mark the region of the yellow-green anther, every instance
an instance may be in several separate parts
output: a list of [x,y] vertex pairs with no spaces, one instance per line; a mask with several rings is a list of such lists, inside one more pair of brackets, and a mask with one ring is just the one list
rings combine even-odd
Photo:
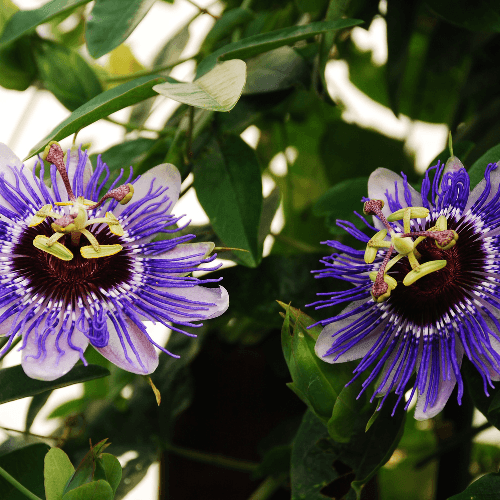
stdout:
[[[384,274],[384,280],[389,286],[391,290],[395,289],[397,285],[397,281],[391,276],[386,274]],[[369,277],[371,281],[375,282],[377,277],[377,271],[373,271],[369,273]]]
[[447,220],[445,216],[440,216],[437,220],[435,226],[430,230],[442,231],[447,230]]
[[371,295],[374,301],[378,303],[382,303],[383,302],[389,298],[392,290],[390,286],[389,286],[386,292],[380,295],[376,296],[373,293],[373,291],[371,291]]
[[124,229],[123,229],[115,215],[111,212],[107,212],[105,216],[106,222],[108,225],[110,231],[114,234],[118,236],[123,236],[124,234]]
[[59,217],[59,215],[52,212],[52,205],[48,204],[42,207],[39,211],[37,211],[31,220],[28,226],[29,227],[33,227],[39,224],[45,220],[45,218],[49,216],[54,217]]
[[99,253],[100,251],[101,246],[98,242],[94,235],[87,230],[85,229],[81,229],[80,231],[88,240],[91,244],[93,249],[97,252]]
[[53,242],[50,246],[48,245],[49,237],[42,235],[37,235],[33,241],[33,245],[37,248],[60,259],[65,261],[69,261],[73,259],[73,253],[65,246],[58,242]]
[[370,264],[373,263],[377,255],[378,250],[374,247],[367,245],[364,255],[364,260],[366,264]]
[[406,287],[414,283],[419,279],[431,273],[439,270],[445,267],[448,261],[444,260],[436,260],[434,261],[430,261],[423,264],[409,272],[404,278],[403,283]]
[[394,235],[391,239],[391,241],[394,246],[395,250],[399,253],[404,255],[408,254],[413,251],[414,245],[413,240],[409,237],[402,237],[398,235]]
[[[417,218],[426,218],[429,214],[429,210],[423,207],[408,207],[410,210],[410,219]],[[408,209],[404,208],[394,212],[387,217],[388,222],[394,222],[399,220],[403,220],[405,212]]]
[[118,244],[112,245],[101,245],[98,252],[91,246],[85,246],[80,248],[81,256],[88,259],[93,258],[98,258],[107,257],[115,254],[122,250],[122,245]]

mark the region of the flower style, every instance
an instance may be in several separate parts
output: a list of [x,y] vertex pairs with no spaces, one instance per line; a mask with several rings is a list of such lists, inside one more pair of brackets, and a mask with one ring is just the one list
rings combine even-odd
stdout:
[[[184,235],[153,242],[155,235],[178,232],[177,223],[182,217],[175,217],[171,211],[179,196],[181,180],[178,170],[171,164],[161,164],[134,180],[131,167],[125,183],[116,187],[125,174],[123,170],[105,195],[104,187],[110,176],[109,167],[98,157],[95,173],[86,152],[71,150],[66,156],[56,142],[46,148],[46,159],[50,164],[50,188],[44,182],[45,172],[43,162],[37,162],[31,174],[7,146],[0,144],[0,335],[10,337],[1,354],[9,348],[15,338],[22,336],[22,366],[27,375],[36,379],[53,380],[67,373],[80,358],[86,364],[84,352],[89,343],[115,365],[133,373],[150,374],[158,365],[157,348],[173,356],[178,357],[156,343],[146,331],[143,320],[158,322],[186,335],[196,336],[183,330],[182,326],[202,326],[196,321],[217,317],[227,309],[229,301],[227,291],[221,285],[215,288],[201,286],[222,279],[188,277],[201,264],[213,261],[215,254],[209,257],[215,246],[211,243],[188,243],[195,235]],[[110,200],[107,210],[103,205]]]
[[[411,378],[415,373],[414,383],[405,410],[417,392],[415,418],[421,420],[433,417],[442,410],[457,383],[459,404],[464,393],[460,369],[464,353],[482,376],[486,395],[493,381],[500,381],[500,190],[500,169],[497,164],[488,164],[483,180],[470,192],[470,178],[457,157],[451,157],[445,165],[439,163],[427,171],[419,193],[408,184],[407,179],[383,168],[378,169],[369,177],[368,188],[369,199],[365,199],[364,213],[373,215],[374,227],[361,215],[357,214],[375,234],[370,238],[348,221],[337,221],[338,225],[367,246],[365,250],[357,250],[336,241],[324,242],[339,251],[320,261],[327,267],[315,272],[317,278],[333,277],[352,284],[350,290],[325,294],[329,298],[313,303],[316,309],[347,302],[347,306],[339,315],[318,322],[324,327],[316,343],[316,354],[326,362],[336,363],[361,359],[350,383],[364,372],[368,373],[361,392],[377,377],[373,398],[381,397],[378,410],[392,390],[398,397],[394,411],[406,392]],[[429,174],[431,170],[436,170],[432,183]]]

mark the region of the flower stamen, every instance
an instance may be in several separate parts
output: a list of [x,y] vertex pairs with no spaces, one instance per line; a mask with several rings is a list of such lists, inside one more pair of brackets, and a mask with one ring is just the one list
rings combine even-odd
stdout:
[[45,151],[45,159],[55,165],[62,179],[68,195],[69,201],[65,202],[54,202],[58,206],[71,206],[70,213],[62,215],[52,211],[52,205],[45,205],[38,210],[29,223],[29,228],[41,223],[48,217],[55,219],[51,225],[54,233],[51,237],[38,235],[32,243],[36,248],[51,254],[62,260],[69,260],[73,259],[73,253],[62,244],[57,241],[65,235],[70,235],[72,246],[79,246],[81,235],[85,236],[91,245],[79,248],[81,255],[85,258],[96,258],[105,257],[116,254],[123,248],[120,244],[108,245],[100,245],[96,237],[85,228],[92,225],[101,223],[107,224],[111,233],[120,236],[124,236],[124,230],[117,218],[111,212],[107,212],[104,218],[89,219],[87,212],[95,209],[102,205],[106,200],[112,198],[123,205],[127,204],[132,198],[134,191],[132,184],[125,184],[111,190],[97,202],[86,200],[83,196],[75,197],[71,187],[69,177],[65,167],[64,154],[58,142],[50,142]]
[[[364,255],[364,259],[367,264],[374,262],[379,249],[388,248],[383,261],[377,272],[370,272],[370,279],[374,282],[371,292],[372,298],[377,302],[383,302],[389,298],[391,290],[397,286],[396,280],[386,274],[402,257],[407,257],[412,270],[403,279],[404,286],[410,286],[419,279],[446,266],[447,260],[435,260],[423,263],[418,262],[421,256],[416,247],[426,238],[430,238],[434,240],[437,247],[441,250],[447,250],[453,247],[458,239],[456,231],[447,229],[447,221],[445,216],[440,216],[437,220],[435,226],[423,231],[411,231],[411,219],[418,218],[426,218],[429,214],[429,210],[423,207],[407,207],[394,212],[386,218],[382,212],[384,204],[382,200],[368,200],[364,205],[363,210],[365,214],[371,214],[377,216],[387,229],[382,230],[377,233],[368,241]],[[397,233],[388,222],[403,221],[404,233]],[[399,254],[390,260],[391,255],[394,250]],[[389,233],[390,241],[384,240]]]

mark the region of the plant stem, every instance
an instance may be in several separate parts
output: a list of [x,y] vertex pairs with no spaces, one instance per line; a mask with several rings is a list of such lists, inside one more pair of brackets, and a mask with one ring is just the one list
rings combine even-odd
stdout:
[[164,135],[165,133],[164,131],[160,131],[152,129],[142,126],[125,123],[120,122],[109,117],[105,117],[104,120],[124,128],[131,131],[137,130],[138,131],[142,131],[151,132],[160,135]]
[[0,426],[0,429],[10,432],[14,432],[39,438],[52,440],[56,441],[59,439],[54,437],[49,436],[45,436],[37,434],[34,434],[30,432],[26,432],[22,430],[15,429],[2,426]]
[[195,55],[177,60],[172,63],[170,63],[160,66],[154,67],[150,69],[141,70],[130,74],[104,78],[104,81],[108,83],[122,82],[139,77],[151,75],[165,70],[170,69],[194,58],[198,55],[196,53]]
[[28,498],[32,500],[41,500],[40,497],[39,497],[31,492],[21,484],[13,477],[6,471],[2,468],[0,466],[0,476],[1,476],[7,481],[14,486],[14,487]]
[[216,20],[220,19],[219,18],[219,17],[213,14],[205,8],[203,8],[201,7],[191,0],[185,0],[189,3],[198,9],[200,13],[205,14],[207,14]]
[[221,455],[208,453],[181,447],[169,444],[165,444],[165,448],[167,451],[179,456],[195,461],[205,463],[224,468],[244,472],[252,472],[258,465],[257,463],[226,457]]
[[277,476],[268,476],[251,495],[248,500],[265,500],[271,497],[281,486],[287,477],[286,474],[281,474]]
[[22,337],[18,337],[14,339],[12,343],[8,348],[8,349],[5,353],[1,354],[0,355],[0,361],[10,352],[12,351],[17,344],[21,341]]

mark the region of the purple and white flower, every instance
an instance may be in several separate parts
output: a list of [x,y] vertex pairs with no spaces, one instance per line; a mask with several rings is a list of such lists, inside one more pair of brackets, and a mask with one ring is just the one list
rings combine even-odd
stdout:
[[181,179],[178,170],[171,164],[161,164],[133,180],[132,168],[125,175],[123,169],[106,194],[104,186],[110,177],[109,167],[99,158],[94,172],[86,152],[70,150],[66,157],[56,143],[48,151],[50,187],[43,182],[46,174],[43,162],[37,162],[30,173],[6,145],[0,144],[0,335],[9,337],[2,353],[8,350],[15,339],[22,336],[22,366],[27,375],[36,379],[53,380],[65,374],[81,359],[85,365],[84,352],[89,343],[115,365],[133,373],[150,374],[158,365],[158,349],[177,357],[155,342],[147,332],[143,320],[158,322],[174,330],[195,337],[182,328],[200,326],[198,321],[219,316],[228,308],[228,293],[222,286],[202,287],[222,279],[190,277],[199,265],[214,261],[213,243],[187,243],[195,237],[188,234],[153,242],[156,235],[177,232],[180,218],[170,214],[180,194]]
[[[463,383],[460,371],[464,353],[483,378],[485,394],[500,377],[500,168],[495,164],[488,164],[483,180],[470,192],[470,179],[459,160],[454,156],[445,165],[439,164],[427,171],[419,193],[408,184],[406,177],[380,167],[369,177],[368,188],[369,199],[365,199],[364,213],[373,215],[373,226],[362,216],[357,214],[375,234],[371,238],[345,220],[336,223],[366,246],[364,250],[355,249],[336,241],[324,242],[339,252],[323,259],[324,269],[315,272],[317,278],[331,277],[346,281],[350,286],[346,291],[323,294],[329,297],[312,304],[316,309],[347,302],[347,307],[338,315],[318,322],[324,327],[316,343],[316,354],[326,362],[337,363],[360,359],[353,380],[365,373],[362,392],[375,380],[375,389],[372,398],[382,397],[378,410],[392,390],[398,395],[397,406],[407,391],[413,376],[414,383],[405,410],[416,394],[415,419],[432,418],[442,410],[457,384],[459,404],[463,394]],[[431,182],[429,174],[433,169],[435,174]]]

